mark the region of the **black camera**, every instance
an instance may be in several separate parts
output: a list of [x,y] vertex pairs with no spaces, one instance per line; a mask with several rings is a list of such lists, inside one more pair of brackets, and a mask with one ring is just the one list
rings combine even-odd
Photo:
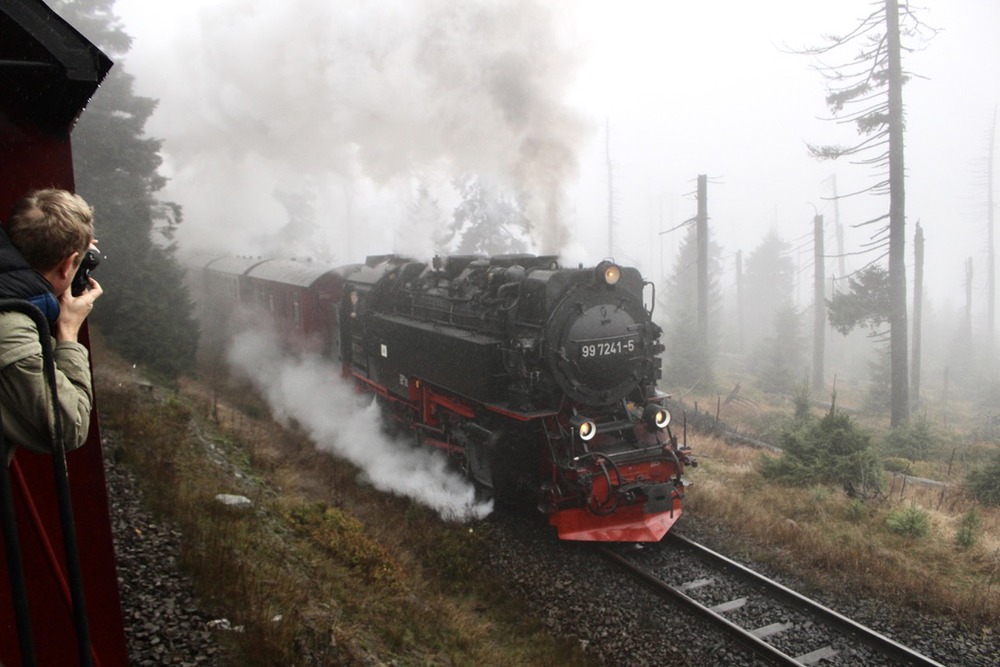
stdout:
[[98,266],[101,260],[101,256],[99,252],[96,248],[89,248],[84,255],[77,272],[71,284],[71,292],[73,296],[78,296],[89,289],[89,280],[91,271]]

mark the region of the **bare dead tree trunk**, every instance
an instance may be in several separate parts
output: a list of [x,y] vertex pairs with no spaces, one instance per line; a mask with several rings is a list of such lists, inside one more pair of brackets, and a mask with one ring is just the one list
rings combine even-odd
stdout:
[[608,257],[614,257],[614,201],[613,178],[613,168],[610,153],[610,122],[606,119],[606,160],[608,184]]
[[839,198],[838,194],[836,174],[831,175],[832,182],[834,213],[834,221],[836,234],[839,276],[842,280],[846,275],[846,253],[844,245],[844,232],[839,215]]
[[924,239],[922,229],[918,221],[916,225],[914,244],[914,275],[912,355],[911,366],[911,399],[914,405],[918,405],[920,400],[921,345],[922,339],[922,304],[923,282],[924,248]]
[[817,391],[822,391],[824,384],[824,362],[826,326],[824,281],[825,277],[823,215],[815,215],[814,220],[814,329],[813,352],[813,375],[812,388]]
[[697,313],[699,332],[700,337],[707,346],[709,338],[708,321],[708,238],[707,215],[707,175],[699,175],[697,181],[697,208],[696,225],[697,247],[697,286],[698,294]]
[[890,197],[889,226],[890,338],[891,392],[891,427],[902,426],[909,418],[908,346],[905,254],[905,187],[902,86],[903,82],[901,58],[898,0],[886,0],[886,14],[888,50],[888,75],[889,191]]
[[996,348],[995,329],[995,315],[996,293],[994,232],[994,205],[993,196],[994,162],[996,119],[997,114],[995,107],[993,122],[990,134],[990,145],[988,154],[987,203],[988,239],[988,312],[987,319],[989,352],[992,358],[993,352]]
[[738,333],[738,351],[743,354],[744,348],[744,310],[743,275],[742,250],[738,250],[736,256],[736,283],[737,305]]
[[966,355],[970,354],[972,347],[972,303],[973,281],[973,258],[969,257],[966,261],[966,301],[965,324],[963,334],[966,350]]

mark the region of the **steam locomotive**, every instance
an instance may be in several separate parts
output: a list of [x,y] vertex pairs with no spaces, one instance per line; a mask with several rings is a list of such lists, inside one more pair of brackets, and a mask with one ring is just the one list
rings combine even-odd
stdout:
[[365,263],[334,268],[299,261],[222,257],[204,263],[203,278],[210,299],[224,299],[260,310],[277,325],[293,349],[316,352],[338,361],[343,374],[360,390],[376,395],[388,420],[413,432],[419,442],[445,451],[481,487],[503,502],[539,508],[562,539],[597,541],[659,541],[681,514],[685,467],[697,463],[671,432],[665,394],[659,392],[661,332],[644,303],[646,289],[653,304],[652,286],[636,270],[605,261],[592,268],[560,268],[556,256],[503,255],[437,257],[430,264],[394,255],[369,257]]

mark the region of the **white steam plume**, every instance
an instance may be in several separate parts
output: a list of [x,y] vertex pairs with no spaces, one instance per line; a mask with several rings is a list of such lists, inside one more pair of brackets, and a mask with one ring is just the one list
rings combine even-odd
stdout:
[[[589,127],[564,101],[580,61],[573,35],[566,34],[566,3],[537,0],[391,0],[344,2],[309,0],[221,0],[200,10],[194,21],[149,76],[158,78],[160,106],[149,130],[163,139],[172,181],[166,194],[184,204],[186,222],[178,232],[182,244],[260,252],[259,241],[267,231],[276,236],[288,218],[271,193],[306,188],[318,193],[319,220],[327,237],[300,240],[303,249],[368,233],[381,234],[387,223],[402,224],[414,181],[448,183],[452,176],[468,172],[483,174],[508,187],[527,191],[540,252],[559,252],[567,236],[562,209],[565,188],[576,171],[577,150]],[[358,199],[372,192],[398,202],[396,210],[367,214]],[[291,241],[272,238],[269,254],[277,244]]]
[[379,428],[379,409],[373,402],[367,401],[367,407],[359,404],[360,396],[342,379],[334,366],[319,358],[292,359],[283,355],[275,337],[256,331],[246,331],[235,336],[229,352],[230,363],[249,377],[266,398],[276,418],[281,422],[293,419],[307,430],[319,449],[330,451],[360,467],[365,478],[380,490],[407,497],[433,509],[448,520],[479,520],[492,512],[492,503],[475,502],[473,487],[467,479],[449,467],[444,456],[432,450],[413,447],[410,443],[391,439]]

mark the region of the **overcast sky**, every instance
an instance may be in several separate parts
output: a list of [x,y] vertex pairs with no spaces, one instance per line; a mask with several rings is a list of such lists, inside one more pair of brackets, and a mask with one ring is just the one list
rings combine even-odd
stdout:
[[[596,260],[608,255],[605,124],[609,125],[615,184],[615,257],[658,277],[669,271],[681,233],[661,234],[694,214],[694,178],[708,174],[711,227],[731,267],[735,251],[751,252],[771,226],[798,247],[803,265],[812,259],[802,237],[811,231],[814,207],[833,223],[832,175],[841,194],[871,184],[871,169],[842,162],[821,164],[809,158],[804,143],[852,143],[854,127],[825,122],[824,85],[806,57],[787,54],[780,48],[818,44],[823,33],[846,33],[870,7],[864,0],[652,3],[634,0],[449,2],[444,0],[361,2],[305,0],[118,0],[116,10],[135,42],[123,65],[137,78],[137,92],[161,100],[148,131],[163,139],[170,185],[164,195],[186,206],[183,243],[229,244],[241,252],[256,251],[303,232],[302,250],[355,262],[368,253],[423,250],[429,236],[398,230],[416,178],[430,185],[449,214],[448,181],[455,171],[477,170],[523,181],[532,191],[546,251],[558,245],[574,260]],[[912,269],[912,224],[920,219],[927,241],[929,291],[937,298],[953,295],[962,300],[965,258],[985,268],[986,159],[989,135],[1000,93],[1000,2],[993,0],[924,0],[923,20],[941,31],[922,51],[905,56],[904,67],[923,76],[907,84],[907,260]],[[320,229],[292,230],[274,190],[291,193],[307,183],[324,222]],[[849,226],[883,211],[889,203],[866,196],[840,202],[840,221]],[[857,250],[871,231],[847,229],[848,250]],[[486,67],[495,74],[485,86],[476,73]],[[985,296],[984,268],[977,293]]]

